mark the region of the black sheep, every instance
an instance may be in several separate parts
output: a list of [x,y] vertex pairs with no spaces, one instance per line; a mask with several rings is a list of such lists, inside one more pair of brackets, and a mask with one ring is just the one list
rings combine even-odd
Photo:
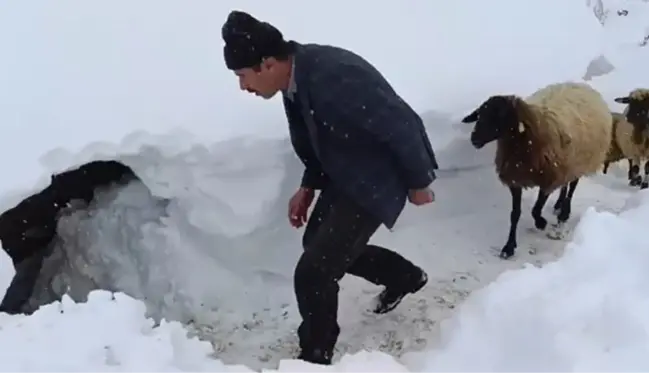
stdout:
[[[16,269],[16,274],[0,305],[0,312],[13,313],[20,313],[23,305],[30,297],[41,269],[43,261],[50,253],[51,245],[57,234],[56,230],[59,218],[67,209],[74,208],[75,204],[81,200],[86,207],[94,200],[96,192],[114,187],[122,187],[133,181],[142,182],[130,167],[114,160],[96,160],[84,164],[76,168],[52,175],[51,183],[41,191],[26,198],[14,207],[0,214],[0,238],[4,250],[11,258]],[[160,198],[159,202],[165,207],[169,204],[169,200]]]

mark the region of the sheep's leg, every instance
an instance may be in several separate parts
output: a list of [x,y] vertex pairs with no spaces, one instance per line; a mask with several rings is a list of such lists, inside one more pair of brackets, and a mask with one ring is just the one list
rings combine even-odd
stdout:
[[32,295],[42,268],[44,260],[46,256],[46,252],[36,252],[16,265],[16,273],[10,284],[0,305],[0,312],[4,312],[10,314],[17,314],[22,312],[22,309]]
[[509,189],[511,194],[512,200],[512,208],[510,214],[510,227],[509,232],[508,239],[506,243],[502,249],[500,255],[501,258],[506,259],[514,255],[517,244],[516,234],[517,230],[518,223],[520,219],[521,212],[521,208],[522,188],[518,187],[511,187],[510,185]]
[[649,188],[649,160],[645,160],[644,167],[644,176],[641,185],[641,189],[645,189]]
[[534,220],[536,229],[543,230],[547,227],[547,221],[542,215],[542,211],[547,201],[549,194],[544,191],[540,187],[537,197],[537,199],[532,209],[532,216]]
[[629,175],[629,185],[632,186],[637,186],[641,185],[642,181],[642,177],[640,175],[640,171],[639,162],[635,160],[630,160],[631,168],[630,166]]
[[563,200],[560,211],[557,217],[557,224],[554,226],[552,231],[548,233],[548,237],[554,239],[561,239],[563,236],[563,227],[566,221],[570,218],[571,212],[571,205],[573,196],[579,181],[579,179],[576,179],[568,184],[567,192],[566,196]]
[[571,204],[573,196],[579,181],[579,178],[569,183],[568,188],[567,194],[563,201],[560,212],[557,218],[559,223],[565,223],[569,218],[571,214]]
[[633,176],[632,172],[633,162],[630,158],[628,160],[627,158],[628,164],[628,180],[632,180]]
[[608,162],[604,162],[603,173],[604,174],[606,174],[609,166],[611,164]]
[[568,186],[562,186],[558,197],[553,207],[554,213],[554,215],[558,215],[561,209],[562,204],[566,197],[568,188],[566,187]]

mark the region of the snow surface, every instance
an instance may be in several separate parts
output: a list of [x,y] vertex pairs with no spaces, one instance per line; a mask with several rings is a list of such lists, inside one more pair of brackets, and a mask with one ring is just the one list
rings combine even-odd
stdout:
[[[612,99],[638,86],[648,86],[649,49],[632,46],[646,22],[648,6],[638,1],[604,3],[609,9],[628,4],[629,17],[609,16],[603,28],[583,0],[510,0],[434,2],[422,0],[409,2],[409,7],[387,2],[373,3],[371,19],[365,4],[350,2],[263,4],[249,0],[210,2],[141,1],[123,6],[66,0],[51,4],[6,3],[0,13],[0,122],[8,135],[0,138],[0,165],[7,175],[0,183],[0,208],[7,208],[46,183],[50,173],[93,159],[113,156],[132,166],[156,195],[174,199],[163,225],[145,224],[142,229],[116,224],[142,215],[114,218],[114,206],[93,217],[76,215],[68,223],[94,228],[92,243],[69,237],[67,251],[88,250],[61,277],[74,287],[81,276],[105,275],[99,285],[122,292],[93,291],[87,302],[76,303],[68,297],[43,307],[30,317],[0,315],[0,369],[16,371],[246,371],[260,369],[286,371],[502,371],[644,370],[649,332],[645,222],[649,217],[649,194],[627,187],[623,163],[611,167],[609,174],[584,178],[575,195],[570,231],[564,241],[553,241],[535,230],[527,212],[520,223],[518,256],[507,262],[497,257],[508,227],[509,197],[492,172],[493,146],[476,152],[467,141],[469,128],[457,121],[494,91],[525,95],[552,81],[582,78],[590,61],[602,55],[615,67],[610,73],[590,80],[617,109]],[[285,206],[303,170],[291,150],[280,102],[269,103],[239,92],[234,78],[222,65],[219,27],[232,5],[275,23],[290,38],[343,45],[368,56],[423,116],[442,168],[434,187],[438,200],[428,208],[407,207],[393,232],[381,229],[374,240],[399,251],[429,272],[430,284],[387,316],[369,316],[363,311],[380,289],[348,276],[341,283],[340,321],[342,330],[333,367],[308,366],[295,360],[297,315],[290,276],[300,251],[301,232],[290,228],[285,219]],[[14,270],[4,254],[0,279],[6,288]],[[535,192],[525,193],[524,207],[529,211]],[[156,323],[144,315],[160,316],[176,321]],[[386,49],[384,40],[398,40]]]

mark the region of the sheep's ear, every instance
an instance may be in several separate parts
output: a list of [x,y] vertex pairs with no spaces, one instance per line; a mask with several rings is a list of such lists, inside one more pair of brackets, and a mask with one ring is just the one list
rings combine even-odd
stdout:
[[629,104],[630,102],[630,98],[628,97],[617,97],[619,98],[615,98],[614,100],[616,103],[625,104]]
[[478,119],[478,109],[477,109],[462,119],[462,123],[469,123],[476,122]]

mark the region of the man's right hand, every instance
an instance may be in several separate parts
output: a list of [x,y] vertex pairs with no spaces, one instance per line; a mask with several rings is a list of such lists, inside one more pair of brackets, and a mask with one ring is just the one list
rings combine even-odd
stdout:
[[314,198],[314,190],[312,189],[301,187],[296,192],[290,199],[288,209],[288,217],[291,225],[296,228],[302,227],[307,221],[307,216],[308,210]]

